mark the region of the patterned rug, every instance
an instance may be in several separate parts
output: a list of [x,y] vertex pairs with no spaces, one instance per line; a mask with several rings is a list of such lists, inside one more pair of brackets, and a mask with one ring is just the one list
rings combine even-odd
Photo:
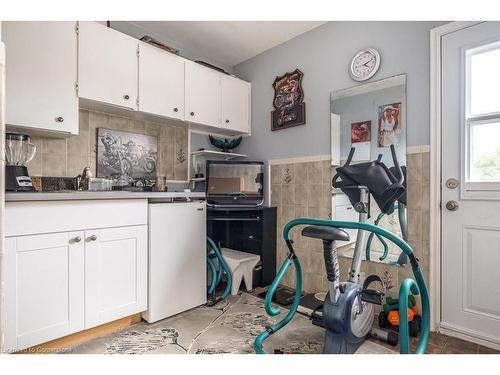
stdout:
[[[86,343],[68,349],[64,353],[79,354],[193,354],[254,353],[253,344],[256,337],[269,325],[279,320],[288,312],[284,308],[277,317],[269,317],[264,310],[263,300],[247,293],[242,293],[212,307],[202,306],[152,324],[143,322],[115,333],[94,339]],[[285,353],[319,354],[323,348],[324,330],[311,324],[305,316],[296,314],[292,322],[265,341],[264,348],[268,353],[280,352]],[[357,353],[395,353],[380,345],[368,341],[359,349]]]

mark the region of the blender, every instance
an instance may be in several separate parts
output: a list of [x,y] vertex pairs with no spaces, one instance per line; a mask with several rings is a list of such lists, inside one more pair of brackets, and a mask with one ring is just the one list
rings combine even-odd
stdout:
[[31,179],[28,174],[26,164],[33,159],[36,151],[36,147],[33,143],[32,145],[30,136],[24,134],[14,133],[6,133],[5,146],[5,156],[6,160],[5,173],[5,183],[6,191],[14,191],[31,192],[35,191]]

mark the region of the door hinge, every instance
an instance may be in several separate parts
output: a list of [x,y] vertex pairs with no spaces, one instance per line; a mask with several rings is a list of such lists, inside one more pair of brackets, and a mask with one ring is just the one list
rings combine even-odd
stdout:
[[137,107],[139,107],[139,97],[138,99],[137,97],[136,102]]
[[78,81],[76,81],[74,86],[75,88],[75,90],[78,94],[79,89],[79,85]]
[[78,36],[79,32],[79,25],[77,22],[75,25],[75,32]]
[[140,53],[139,45],[137,47],[136,54],[138,58]]

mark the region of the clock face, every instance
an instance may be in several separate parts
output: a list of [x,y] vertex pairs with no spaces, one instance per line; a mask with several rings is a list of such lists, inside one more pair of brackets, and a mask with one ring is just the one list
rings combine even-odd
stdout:
[[368,79],[372,77],[377,71],[380,65],[380,55],[376,49],[369,48],[358,53],[353,59],[351,63],[350,72],[353,79],[359,81],[363,81]]

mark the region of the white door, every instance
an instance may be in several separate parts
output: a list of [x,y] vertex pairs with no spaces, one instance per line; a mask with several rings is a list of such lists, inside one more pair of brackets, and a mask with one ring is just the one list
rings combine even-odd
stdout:
[[6,64],[8,68],[6,72],[6,124],[50,131],[78,134],[78,100],[75,88],[77,77],[77,37],[75,27],[77,22],[2,22],[2,38],[5,44],[6,52]]
[[206,271],[206,221],[205,202],[193,202],[189,203],[157,203],[149,205],[149,239],[149,286],[148,311],[142,316],[149,322],[154,322],[206,303],[207,288]]
[[215,126],[219,126],[220,104],[220,75],[219,73],[194,62],[186,61],[185,68],[185,120],[190,122],[217,127]]
[[226,129],[233,130],[240,133],[250,133],[250,84],[242,80],[229,76],[223,75],[225,76],[221,76],[221,104],[222,110],[221,123],[221,127]]
[[442,267],[442,327],[447,329],[495,344],[500,345],[500,101],[498,95],[500,91],[500,22],[486,22],[443,36],[442,41],[442,217],[443,228]]
[[135,109],[137,108],[137,91],[138,59],[137,54],[138,40],[95,22],[79,22],[78,55],[79,97],[93,100],[113,105]]
[[5,238],[5,283],[4,287],[5,295],[5,341],[4,350],[9,351],[16,351],[82,330],[84,326],[84,285],[83,281],[84,263],[84,251],[83,232],[64,232],[58,233]]
[[141,111],[181,120],[184,120],[184,59],[167,52],[161,50],[155,47],[144,44],[140,44],[139,61],[139,110]]
[[85,231],[85,329],[147,310],[147,225],[89,230]]

